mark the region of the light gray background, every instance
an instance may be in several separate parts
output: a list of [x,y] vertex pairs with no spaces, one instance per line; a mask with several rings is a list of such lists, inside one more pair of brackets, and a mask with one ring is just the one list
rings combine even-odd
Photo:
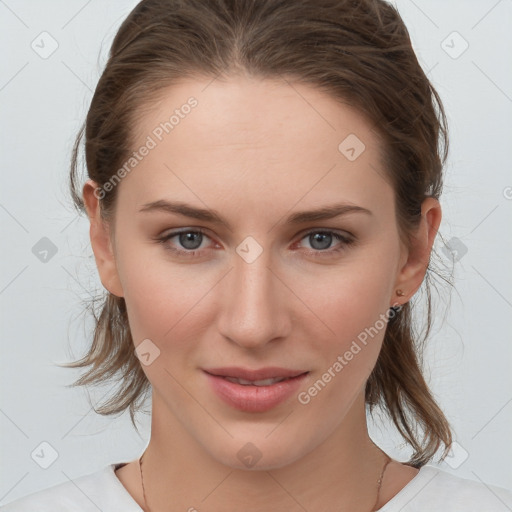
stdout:
[[[0,504],[32,492],[92,472],[110,463],[133,460],[141,454],[149,438],[149,416],[140,415],[141,437],[132,429],[127,413],[118,419],[105,419],[91,411],[84,389],[66,388],[80,373],[54,365],[82,354],[90,337],[91,321],[83,318],[80,300],[101,289],[88,239],[88,222],[73,211],[67,196],[67,177],[72,143],[85,115],[115,31],[137,1],[0,0],[0,42],[3,49],[0,77],[2,185],[0,195],[2,246],[0,288],[2,335],[0,428],[1,432]],[[453,425],[457,445],[449,464],[440,464],[446,472],[512,489],[512,445],[510,438],[512,419],[511,325],[512,277],[511,265],[512,177],[509,166],[512,160],[512,2],[491,0],[401,0],[396,3],[405,20],[421,62],[445,103],[451,128],[451,152],[446,172],[441,231],[449,247],[439,241],[437,248],[445,263],[451,261],[449,248],[460,247],[454,267],[456,285],[450,299],[439,301],[437,320],[426,354],[427,375],[432,389]],[[371,426],[374,439],[393,456],[405,461],[408,454],[393,431]],[[44,264],[32,253],[32,247],[43,237],[48,237],[59,251]],[[59,45],[54,53],[44,59],[30,47],[38,44],[41,51],[51,49],[51,39],[39,35],[46,30]],[[47,442],[58,456],[46,470],[39,465],[52,460]],[[93,403],[109,392],[91,391]],[[469,46],[460,56],[465,40]]]

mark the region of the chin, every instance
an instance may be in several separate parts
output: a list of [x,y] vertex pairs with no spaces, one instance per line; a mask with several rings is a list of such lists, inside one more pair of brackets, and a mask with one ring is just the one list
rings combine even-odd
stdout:
[[253,436],[252,441],[246,435],[243,440],[233,439],[223,445],[220,443],[216,445],[216,449],[212,451],[207,447],[212,457],[218,462],[233,469],[252,471],[261,471],[277,469],[290,465],[303,456],[309,451],[305,446],[301,446],[296,440],[288,439],[288,442],[284,442],[282,438],[276,436],[272,441],[263,435],[259,438]]

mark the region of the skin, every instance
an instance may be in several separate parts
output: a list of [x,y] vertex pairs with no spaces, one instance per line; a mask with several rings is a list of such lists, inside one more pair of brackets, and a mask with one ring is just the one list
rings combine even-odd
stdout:
[[[378,137],[361,113],[308,85],[235,76],[227,80],[191,79],[169,87],[136,124],[134,149],[140,147],[156,127],[193,95],[199,103],[117,186],[118,201],[112,225],[101,221],[94,182],[87,181],[82,192],[90,221],[90,238],[101,280],[107,291],[125,298],[135,346],[149,338],[161,354],[143,369],[153,388],[151,438],[144,459],[144,482],[150,510],[262,511],[371,510],[377,494],[377,482],[385,461],[383,452],[370,441],[365,414],[364,387],[380,353],[384,328],[305,406],[295,396],[267,412],[249,413],[230,408],[213,393],[201,368],[225,366],[256,368],[275,366],[311,371],[300,390],[307,390],[391,305],[406,303],[421,285],[441,218],[440,202],[430,197],[423,202],[421,222],[408,248],[401,243],[395,216],[394,195],[381,163]],[[138,212],[144,204],[160,199],[179,200],[197,207],[215,209],[230,223],[232,228],[164,212]],[[318,208],[338,201],[370,209],[371,215],[356,213],[295,226],[283,223],[290,213]],[[154,240],[176,228],[205,229],[197,258],[176,255]],[[378,508],[384,505],[416,475],[418,470],[392,460],[383,479]],[[117,476],[142,508],[144,502],[137,459],[117,471]],[[352,132],[367,146],[357,160],[349,161],[337,147]],[[357,243],[348,246],[334,238],[322,243],[307,235],[316,229],[352,234]],[[235,249],[249,235],[262,247],[262,253],[249,265]],[[245,467],[236,454],[249,441],[263,454],[252,468]],[[177,236],[167,241],[166,246],[188,251]]]

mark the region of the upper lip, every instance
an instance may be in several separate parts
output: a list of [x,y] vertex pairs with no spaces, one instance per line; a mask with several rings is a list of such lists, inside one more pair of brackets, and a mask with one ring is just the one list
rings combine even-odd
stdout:
[[308,372],[305,370],[288,369],[279,367],[267,367],[253,370],[239,367],[224,367],[222,368],[212,368],[204,369],[204,371],[210,374],[218,376],[239,378],[252,381],[262,380],[270,378],[281,378],[294,377]]

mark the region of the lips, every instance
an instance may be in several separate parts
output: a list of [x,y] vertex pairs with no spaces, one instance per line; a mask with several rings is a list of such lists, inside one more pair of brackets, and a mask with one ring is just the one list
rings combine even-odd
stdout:
[[254,370],[232,367],[230,368],[215,368],[203,370],[209,384],[216,395],[225,403],[236,409],[246,412],[259,413],[267,411],[290,399],[297,392],[310,371],[294,370],[275,367],[270,367]]

